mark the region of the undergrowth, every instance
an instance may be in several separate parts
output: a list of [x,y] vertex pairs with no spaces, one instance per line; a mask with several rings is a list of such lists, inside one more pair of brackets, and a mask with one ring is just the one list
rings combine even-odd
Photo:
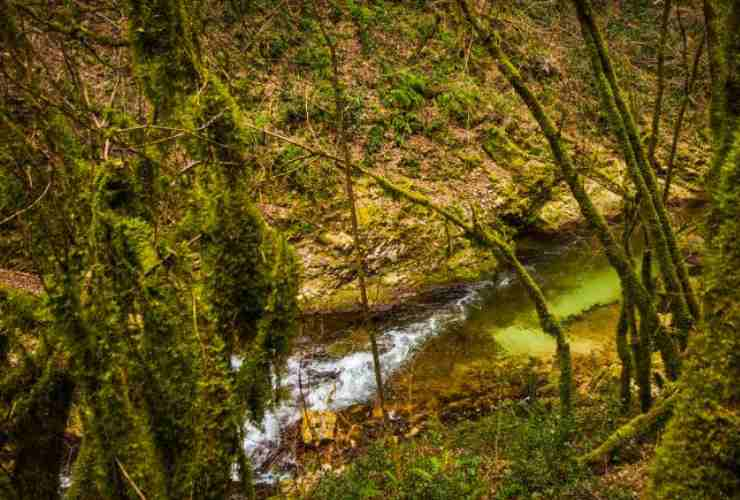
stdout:
[[[567,499],[580,500],[595,499],[625,500],[637,498],[639,493],[630,480],[613,482],[576,460],[579,455],[602,440],[622,422],[614,383],[608,383],[595,395],[580,403],[573,421],[563,421],[549,400],[505,401],[491,414],[478,420],[465,420],[455,426],[448,426],[436,420],[428,424],[428,429],[419,437],[402,442],[392,438],[382,438],[369,447],[361,456],[339,472],[327,472],[304,498],[313,499],[534,499]],[[613,463],[635,463],[643,459],[636,442],[624,448],[621,456],[613,457]]]

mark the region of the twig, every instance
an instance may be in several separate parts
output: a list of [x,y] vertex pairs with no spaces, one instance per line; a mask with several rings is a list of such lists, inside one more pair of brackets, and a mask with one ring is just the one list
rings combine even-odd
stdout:
[[696,50],[690,75],[685,81],[684,96],[679,112],[673,135],[664,188],[663,197],[663,202],[667,203],[670,193],[671,183],[673,179],[674,167],[677,150],[678,142],[687,108],[690,101],[690,96],[693,90],[698,76],[698,72],[701,58],[706,39],[706,30]]
[[648,147],[648,157],[654,164],[655,152],[657,146],[661,117],[664,91],[665,89],[665,49],[668,32],[668,27],[672,6],[672,0],[664,0],[658,52],[657,73],[657,91],[654,104],[651,135]]
[[27,207],[18,211],[11,215],[0,221],[0,226],[18,217],[24,213],[30,210],[43,199],[49,190],[51,183],[51,178],[44,190],[38,198]]
[[116,458],[114,459],[121,470],[124,476],[129,482],[141,500],[147,500],[146,497],[130,477],[120,461]]

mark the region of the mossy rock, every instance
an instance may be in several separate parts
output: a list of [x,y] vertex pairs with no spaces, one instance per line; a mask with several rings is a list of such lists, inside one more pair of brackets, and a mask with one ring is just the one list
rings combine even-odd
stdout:
[[351,249],[353,245],[353,240],[351,236],[343,232],[330,232],[326,231],[319,234],[318,241],[322,244],[341,251],[347,251]]

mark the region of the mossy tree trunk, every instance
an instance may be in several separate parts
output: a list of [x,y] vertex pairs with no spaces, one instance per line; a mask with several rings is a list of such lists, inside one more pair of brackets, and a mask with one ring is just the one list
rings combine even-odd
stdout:
[[[24,500],[49,500],[59,498],[59,477],[62,470],[66,448],[64,438],[72,405],[75,384],[69,372],[69,364],[59,349],[47,322],[39,320],[43,306],[43,299],[18,292],[7,292],[0,287],[0,410],[3,416],[0,440],[5,468],[0,475],[0,497]],[[26,347],[35,343],[39,346],[32,352],[26,351]]]
[[632,398],[631,387],[632,361],[630,349],[628,341],[628,334],[630,330],[630,308],[633,307],[626,293],[623,292],[622,303],[620,307],[620,312],[617,327],[616,338],[617,350],[622,366],[620,376],[620,399],[622,406],[622,412],[627,413],[631,405]]
[[659,500],[681,498],[736,498],[740,492],[740,418],[740,336],[736,327],[740,322],[740,245],[740,127],[738,123],[740,116],[740,2],[724,1],[723,17],[722,49],[723,72],[727,75],[722,94],[723,123],[732,125],[729,130],[714,129],[720,136],[714,155],[723,157],[718,170],[718,182],[713,196],[712,219],[718,226],[707,228],[714,233],[707,272],[706,321],[690,342],[685,372],[680,382],[681,390],[673,416],[657,450],[651,473],[651,497]]
[[[648,411],[639,415],[620,427],[613,433],[598,447],[579,458],[580,462],[586,464],[596,464],[608,458],[610,454],[622,446],[630,440],[650,431],[652,427],[658,425],[674,408],[678,395],[673,394],[655,405]],[[694,498],[692,497],[675,497],[678,498]]]
[[[3,38],[13,37],[12,54],[24,74],[0,74],[11,97],[0,100],[1,136],[14,138],[19,165],[27,165],[34,182],[54,180],[49,193],[24,215],[22,228],[38,273],[44,276],[46,299],[42,311],[67,365],[54,365],[48,379],[56,397],[47,397],[43,384],[27,405],[29,420],[18,423],[27,432],[12,444],[18,451],[11,461],[28,492],[32,473],[37,476],[33,498],[43,498],[51,483],[58,487],[58,470],[47,465],[58,457],[58,445],[67,422],[64,406],[73,385],[82,428],[82,443],[66,496],[71,499],[174,498],[225,498],[233,494],[252,497],[250,466],[243,447],[244,421],[259,421],[267,404],[276,399],[270,378],[285,357],[297,315],[297,262],[285,240],[267,226],[249,198],[249,168],[224,168],[238,159],[242,166],[252,143],[243,141],[227,88],[209,76],[198,45],[200,3],[196,0],[130,0],[115,20],[130,27],[112,40],[81,26],[70,31],[57,20],[89,15],[50,4],[48,13],[22,2],[0,1],[0,11],[25,16],[19,24],[35,36],[25,41],[10,31],[15,19],[2,16]],[[84,87],[56,86],[57,61],[45,60],[44,43],[50,44],[49,53],[72,44],[63,65],[75,75],[99,61],[101,78],[113,71],[128,95],[120,99],[88,100]],[[188,158],[211,167],[184,183],[172,167]],[[199,134],[172,134],[172,129],[199,121]],[[44,431],[32,434],[31,423],[45,417],[50,410],[55,414],[36,428]],[[138,98],[143,104],[137,112],[129,113],[130,103]],[[231,354],[242,355],[241,367],[232,366]],[[97,49],[97,43],[116,48],[116,54]],[[39,467],[46,467],[52,479],[40,476]],[[131,63],[131,76],[119,67]],[[42,84],[24,81],[30,74]],[[191,260],[198,249],[199,268]],[[3,174],[15,165],[2,163]]]
[[614,129],[625,156],[626,163],[636,188],[642,199],[643,221],[650,230],[652,243],[656,250],[662,274],[669,292],[672,296],[674,319],[679,332],[679,339],[684,347],[694,322],[700,318],[700,308],[688,276],[684,260],[678,248],[670,221],[658,187],[656,176],[648,161],[634,118],[623,96],[606,44],[594,18],[589,0],[574,0],[584,39],[590,52],[592,65],[604,108]]
[[718,9],[723,0],[703,0],[703,7],[704,21],[707,43],[708,63],[711,86],[711,100],[709,112],[709,125],[712,136],[715,153],[711,166],[706,178],[708,188],[710,192],[716,187],[719,175],[719,170],[724,161],[727,152],[722,150],[722,146],[727,144],[723,139],[723,125],[725,117],[724,108],[724,84],[726,76],[726,66],[724,61],[720,35],[723,31],[719,25]]
[[[652,331],[642,322],[638,325],[636,318],[634,301],[628,290],[623,290],[623,301],[630,338],[630,345],[634,363],[635,377],[638,387],[640,406],[643,412],[648,411],[652,404],[651,370],[652,364]],[[646,246],[642,254],[642,283],[650,295],[654,295],[654,288],[652,274],[651,250],[649,249],[647,235],[644,235],[644,242]],[[631,227],[628,222],[623,237],[622,244],[629,259],[633,260],[631,244],[632,233],[639,221],[633,219]]]

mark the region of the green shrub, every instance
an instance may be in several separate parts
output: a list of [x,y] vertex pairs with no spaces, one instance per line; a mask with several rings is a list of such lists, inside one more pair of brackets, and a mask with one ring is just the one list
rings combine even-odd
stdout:
[[407,111],[411,111],[420,107],[424,102],[426,97],[430,92],[428,79],[423,75],[409,71],[402,71],[394,75],[392,82],[392,87],[385,96],[384,100],[386,105],[393,108]]
[[508,436],[504,445],[506,457],[510,461],[507,473],[497,487],[496,499],[513,499],[528,498],[584,500],[588,499],[607,498],[615,500],[636,498],[633,492],[623,488],[605,485],[586,467],[575,461],[579,453],[575,446],[575,440],[583,429],[581,422],[563,421],[554,413],[537,404],[528,407],[529,415],[512,427],[512,434]]
[[456,86],[448,90],[437,96],[435,100],[438,105],[448,116],[462,125],[469,126],[473,118],[474,112],[480,103],[480,96],[476,88],[472,86]]
[[300,47],[297,52],[294,60],[297,65],[320,72],[328,72],[331,67],[330,51],[322,43],[317,43],[315,46],[310,44]]
[[424,127],[419,117],[416,113],[406,112],[399,112],[392,116],[390,124],[395,133],[395,137],[397,144],[401,144],[409,136],[422,131]]
[[371,156],[379,152],[383,144],[386,127],[381,123],[375,125],[369,130],[366,144],[365,145],[365,151],[367,156]]
[[336,499],[349,500],[374,498],[416,500],[476,499],[483,497],[486,490],[480,478],[479,469],[480,460],[476,457],[465,456],[459,457],[446,452],[440,454],[429,454],[427,450],[414,443],[397,448],[389,449],[378,444],[372,446],[364,457],[354,463],[343,473],[324,476],[309,497],[324,500]]

